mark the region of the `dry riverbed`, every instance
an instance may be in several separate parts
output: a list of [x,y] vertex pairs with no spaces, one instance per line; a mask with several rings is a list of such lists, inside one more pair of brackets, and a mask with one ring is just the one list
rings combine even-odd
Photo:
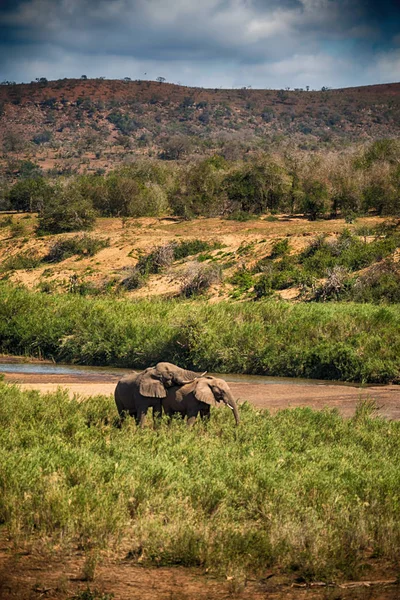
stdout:
[[[281,409],[299,407],[308,407],[318,410],[326,408],[336,408],[343,416],[348,417],[353,415],[359,401],[371,399],[375,400],[377,407],[377,414],[386,418],[400,420],[400,387],[395,385],[359,387],[343,384],[293,383],[287,382],[266,384],[265,383],[228,382],[235,397],[241,402],[248,401],[254,406],[261,409],[267,409],[273,412]],[[54,391],[59,387],[68,389],[70,393],[84,396],[107,395],[113,394],[119,375],[88,373],[78,375],[27,373],[5,373],[5,380],[10,383],[17,383],[24,389],[36,389],[44,393]]]

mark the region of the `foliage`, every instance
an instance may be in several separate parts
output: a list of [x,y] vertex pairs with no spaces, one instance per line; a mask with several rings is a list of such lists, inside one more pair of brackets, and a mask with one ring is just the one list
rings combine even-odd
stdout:
[[289,179],[283,169],[271,160],[262,160],[251,163],[246,163],[225,178],[225,185],[226,193],[232,210],[257,214],[270,210],[274,210],[281,204],[286,202],[290,184]]
[[249,373],[268,375],[374,382],[400,381],[400,309],[398,305],[383,307],[349,303],[314,303],[298,304],[270,301],[237,304],[226,302],[211,305],[206,302],[124,300],[83,298],[76,295],[59,295],[36,294],[4,284],[0,285],[0,351],[6,353],[38,355],[68,362],[140,368],[164,359],[198,371]]
[[200,215],[213,216],[223,213],[225,209],[224,180],[226,163],[222,157],[217,155],[191,164],[187,167],[182,169],[180,179],[171,191],[169,200],[172,210],[175,214],[189,218]]
[[222,247],[220,243],[216,242],[212,243],[202,240],[196,239],[190,240],[183,240],[178,243],[174,244],[174,259],[179,260],[185,258],[189,256],[195,255],[205,251],[217,249]]
[[46,201],[38,216],[39,231],[49,233],[61,233],[65,232],[89,229],[93,226],[96,218],[96,214],[93,208],[91,201],[83,197],[78,188],[73,183],[68,186],[56,188],[53,197]]
[[203,294],[213,285],[220,282],[222,278],[222,273],[221,268],[217,265],[208,264],[206,265],[198,262],[194,262],[189,264],[183,277],[181,288],[181,295],[187,297],[191,297]]
[[119,110],[114,110],[108,115],[107,120],[114,125],[123,135],[128,135],[140,127],[136,120],[132,119],[127,113],[123,113]]
[[42,144],[50,141],[52,137],[52,132],[49,130],[44,130],[40,132],[38,132],[33,136],[32,140],[35,144],[40,145]]
[[12,209],[24,212],[34,212],[42,209],[45,203],[49,201],[53,193],[53,189],[43,177],[37,177],[33,178],[26,178],[18,180],[9,191],[8,198]]
[[327,241],[323,238],[319,238],[311,243],[300,255],[299,260],[305,271],[320,277],[326,276],[327,269],[331,269],[337,265],[345,267],[350,271],[356,271],[366,267],[377,261],[379,261],[391,254],[400,244],[400,236],[396,233],[390,234],[384,237],[376,236],[374,240],[370,242],[364,241],[352,234],[348,230],[344,230],[334,241]]
[[41,258],[36,252],[31,250],[27,250],[10,256],[3,261],[0,268],[2,272],[5,272],[13,270],[24,270],[33,269],[39,266],[41,262]]
[[361,302],[372,302],[377,303],[381,302],[400,303],[400,264],[389,258],[379,263],[372,266],[369,270],[358,277],[354,284],[351,296],[354,301]]
[[306,181],[304,187],[304,197],[302,203],[302,210],[308,216],[310,220],[316,220],[318,216],[320,216],[326,212],[328,208],[327,203],[329,196],[327,187],[325,183],[317,180],[313,180],[309,181]]
[[74,255],[77,255],[83,257],[87,256],[92,257],[101,250],[109,246],[109,240],[96,238],[86,234],[87,235],[75,236],[57,240],[51,246],[47,255],[44,259],[47,262],[60,262]]
[[279,240],[274,243],[271,250],[270,256],[272,259],[286,255],[289,252],[290,248],[289,241],[288,237],[283,239]]
[[[398,466],[400,423],[373,417],[373,403],[361,403],[353,418],[343,419],[335,410],[318,412],[303,408],[280,411],[274,417],[245,403],[240,408],[241,424],[238,430],[225,410],[212,409],[211,421],[188,429],[183,422],[161,423],[155,432],[151,427],[139,430],[131,419],[119,430],[114,424],[117,414],[113,397],[70,398],[65,390],[45,395],[4,384],[0,384],[0,519],[13,543],[26,539],[39,545],[45,540],[61,547],[63,552],[78,545],[89,561],[96,551],[110,547],[126,549],[127,539],[131,545],[129,556],[142,564],[200,566],[216,574],[229,576],[239,569],[246,576],[263,576],[271,569],[295,573],[307,581],[359,578],[369,557],[378,556],[395,569],[400,541],[400,478]],[[89,600],[101,597],[89,591],[78,598]]]

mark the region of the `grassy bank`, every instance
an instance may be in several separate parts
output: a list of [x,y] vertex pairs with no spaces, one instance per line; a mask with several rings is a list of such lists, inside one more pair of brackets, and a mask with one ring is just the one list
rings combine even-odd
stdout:
[[162,359],[200,370],[374,382],[400,381],[400,305],[382,307],[363,304],[293,304],[273,301],[209,305],[206,301],[170,301],[91,299],[73,295],[55,296],[29,292],[3,284],[0,288],[0,352],[46,357],[61,361],[85,364],[143,368]]
[[99,550],[123,545],[133,559],[158,564],[200,565],[218,572],[241,576],[252,573],[262,575],[268,568],[296,572],[305,578],[359,577],[375,558],[395,566],[400,542],[400,423],[371,417],[369,405],[361,405],[353,419],[344,420],[335,411],[315,412],[308,409],[284,410],[271,417],[268,412],[257,412],[247,404],[241,407],[242,425],[237,429],[224,410],[215,410],[208,425],[198,424],[191,431],[180,421],[138,431],[131,419],[119,430],[112,425],[117,413],[112,398],[99,397],[77,402],[60,391],[47,396],[0,383],[0,521],[16,543],[29,538],[50,548],[60,545],[64,549],[79,546],[87,553],[88,568],[94,569]]
[[5,352],[28,354],[81,363],[133,367],[142,367],[160,360],[167,360],[195,368],[219,371],[371,381],[386,381],[399,378],[400,334],[400,307],[378,307],[348,304],[314,305],[291,305],[277,302],[209,305],[203,301],[188,303],[169,301],[137,301],[96,300],[70,296],[45,296],[7,287],[0,288],[0,348]]

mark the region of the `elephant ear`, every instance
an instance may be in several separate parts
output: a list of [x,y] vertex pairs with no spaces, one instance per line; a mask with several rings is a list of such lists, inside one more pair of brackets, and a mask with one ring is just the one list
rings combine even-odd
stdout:
[[142,396],[160,398],[166,397],[166,391],[164,386],[161,381],[154,376],[151,371],[146,370],[140,377],[139,386],[139,391]]
[[208,382],[206,378],[197,380],[196,384],[193,391],[195,396],[198,401],[203,402],[209,405],[217,406],[217,402]]

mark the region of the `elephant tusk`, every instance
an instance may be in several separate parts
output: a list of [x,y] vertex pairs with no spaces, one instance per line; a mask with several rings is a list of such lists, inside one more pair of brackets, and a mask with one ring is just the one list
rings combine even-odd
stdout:
[[206,371],[199,376],[200,377],[204,377],[206,375],[208,371]]
[[228,403],[227,402],[227,406],[233,411],[234,409],[232,405]]

